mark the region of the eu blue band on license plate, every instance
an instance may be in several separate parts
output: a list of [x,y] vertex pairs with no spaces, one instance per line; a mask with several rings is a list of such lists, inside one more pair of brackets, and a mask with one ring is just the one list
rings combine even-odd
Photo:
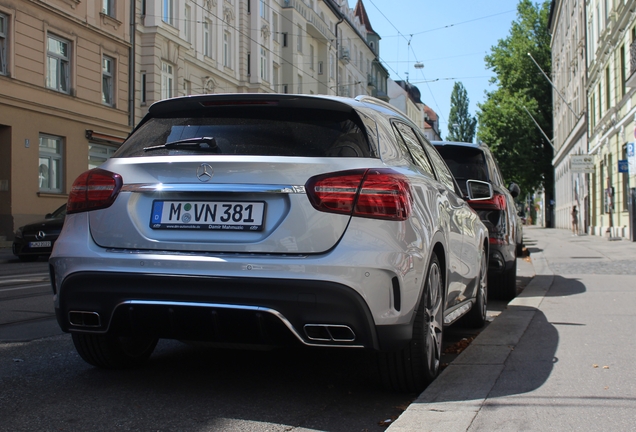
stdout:
[[165,201],[155,200],[152,207],[150,225],[152,229],[184,230],[237,231],[262,231],[265,206],[265,202],[259,202],[243,201],[239,202],[229,201]]

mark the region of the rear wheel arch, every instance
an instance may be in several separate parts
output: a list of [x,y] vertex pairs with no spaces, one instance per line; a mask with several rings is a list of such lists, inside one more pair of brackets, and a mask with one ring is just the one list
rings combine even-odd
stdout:
[[443,294],[442,292],[444,302],[446,301],[446,297],[447,293],[446,290],[448,277],[447,272],[447,266],[446,251],[442,243],[438,242],[434,246],[432,251],[437,257],[441,270],[442,282],[444,287]]

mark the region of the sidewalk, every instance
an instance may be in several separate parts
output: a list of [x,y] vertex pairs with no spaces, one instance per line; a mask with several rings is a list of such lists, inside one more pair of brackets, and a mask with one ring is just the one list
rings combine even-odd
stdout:
[[524,237],[533,266],[519,265],[518,275],[523,277],[534,270],[535,276],[522,292],[440,375],[387,430],[391,432],[416,431],[493,431],[633,430],[636,423],[636,392],[633,388],[636,377],[632,361],[635,355],[633,331],[635,327],[636,289],[636,244],[628,241],[610,241],[606,238],[593,236],[573,236],[566,230],[525,227]]

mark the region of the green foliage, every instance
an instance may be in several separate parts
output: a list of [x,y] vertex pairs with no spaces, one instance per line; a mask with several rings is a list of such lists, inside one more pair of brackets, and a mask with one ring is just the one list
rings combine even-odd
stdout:
[[548,29],[548,18],[550,2],[546,0],[541,4],[534,4],[529,0],[520,0],[517,9],[517,18],[512,24],[509,36],[499,41],[485,58],[486,65],[494,71],[496,75],[491,81],[498,89],[487,93],[487,100],[479,106],[478,118],[479,122],[478,139],[489,145],[496,157],[506,180],[518,183],[524,193],[531,193],[541,187],[545,187],[547,196],[551,198],[554,175],[551,163],[553,155],[552,147],[524,109],[525,106],[548,136],[552,136],[552,89],[549,82],[533,62],[533,57],[544,71],[551,71],[550,35]]
[[468,110],[469,106],[469,101],[466,90],[461,82],[455,82],[451,96],[451,107],[449,117],[449,133],[445,140],[451,141],[466,142],[473,142],[477,121],[476,117],[470,115]]

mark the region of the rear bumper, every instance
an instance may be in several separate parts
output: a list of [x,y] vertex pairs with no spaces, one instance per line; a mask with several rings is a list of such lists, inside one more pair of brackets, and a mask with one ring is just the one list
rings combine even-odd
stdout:
[[516,244],[495,244],[491,243],[489,250],[489,264],[488,271],[492,274],[499,274],[513,267],[516,260]]
[[134,332],[148,333],[161,338],[275,346],[300,344],[309,346],[352,347],[380,350],[392,350],[405,344],[411,339],[412,325],[376,326],[366,302],[355,290],[338,283],[313,280],[192,276],[90,271],[70,274],[57,289],[56,316],[61,328],[67,332],[127,334]]

